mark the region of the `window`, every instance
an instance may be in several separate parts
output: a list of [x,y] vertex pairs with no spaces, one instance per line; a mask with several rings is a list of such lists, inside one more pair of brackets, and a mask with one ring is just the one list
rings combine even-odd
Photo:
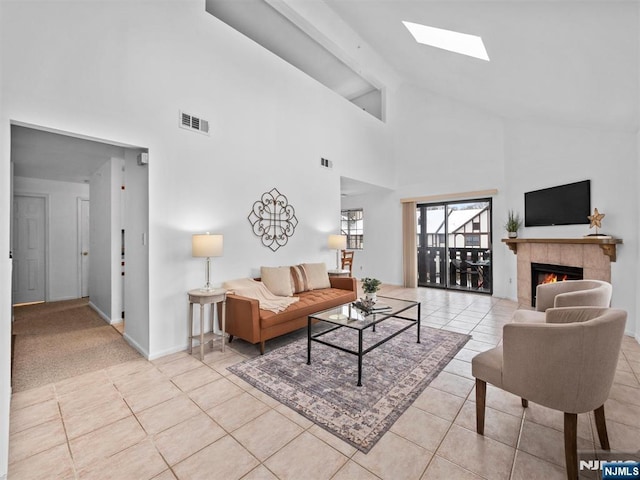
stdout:
[[363,209],[352,209],[350,210],[342,210],[341,215],[341,233],[347,236],[347,249],[363,249]]
[[465,235],[465,246],[468,247],[479,247],[481,246],[480,235],[478,234],[469,234]]

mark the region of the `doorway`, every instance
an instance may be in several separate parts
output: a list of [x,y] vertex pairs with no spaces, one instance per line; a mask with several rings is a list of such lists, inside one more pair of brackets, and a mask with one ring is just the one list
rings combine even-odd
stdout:
[[[127,309],[135,320],[127,323],[125,338],[143,351],[148,347],[148,246],[132,240],[146,237],[148,230],[148,165],[138,162],[138,156],[148,149],[11,121],[11,136],[12,195],[16,200],[23,196],[39,196],[46,200],[45,225],[37,231],[44,232],[43,250],[47,257],[40,262],[46,275],[39,275],[37,284],[45,291],[36,300],[49,302],[88,298],[89,305],[109,324],[122,323],[122,312]],[[15,254],[26,243],[25,236],[13,217],[10,225]],[[19,279],[36,279],[32,271],[28,277],[21,273],[21,259],[16,258],[15,263],[12,290],[22,289]],[[127,266],[127,277],[123,276],[121,255],[124,247],[121,232],[126,230],[127,250],[136,253]],[[36,301],[35,297],[18,297],[19,302]],[[127,292],[126,300],[123,293],[125,281]]]
[[12,246],[13,260],[12,301],[13,305],[44,302],[46,298],[45,290],[46,282],[46,197],[31,195],[15,195],[13,201],[13,233],[14,237]]
[[492,218],[491,198],[417,205],[416,216],[417,226],[418,286],[432,287],[492,294],[492,278],[491,257],[492,239],[491,230]]

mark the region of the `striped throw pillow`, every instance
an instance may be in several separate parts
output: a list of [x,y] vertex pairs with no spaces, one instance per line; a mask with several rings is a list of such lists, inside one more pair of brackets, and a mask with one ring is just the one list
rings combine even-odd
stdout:
[[293,289],[293,293],[300,293],[309,290],[309,285],[307,276],[305,271],[301,265],[290,266],[291,282]]

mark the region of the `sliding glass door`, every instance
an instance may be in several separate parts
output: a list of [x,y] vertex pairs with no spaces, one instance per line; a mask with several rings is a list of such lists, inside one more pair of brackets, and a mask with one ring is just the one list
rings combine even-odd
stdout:
[[492,293],[491,244],[491,198],[456,202],[446,202],[418,205],[416,213],[417,228],[418,286],[434,287]]

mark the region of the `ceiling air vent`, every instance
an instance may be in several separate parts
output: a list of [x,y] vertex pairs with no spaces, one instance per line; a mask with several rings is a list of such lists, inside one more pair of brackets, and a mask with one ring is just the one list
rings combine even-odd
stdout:
[[208,121],[190,114],[184,112],[180,112],[179,125],[181,127],[190,130],[209,135],[209,123]]

